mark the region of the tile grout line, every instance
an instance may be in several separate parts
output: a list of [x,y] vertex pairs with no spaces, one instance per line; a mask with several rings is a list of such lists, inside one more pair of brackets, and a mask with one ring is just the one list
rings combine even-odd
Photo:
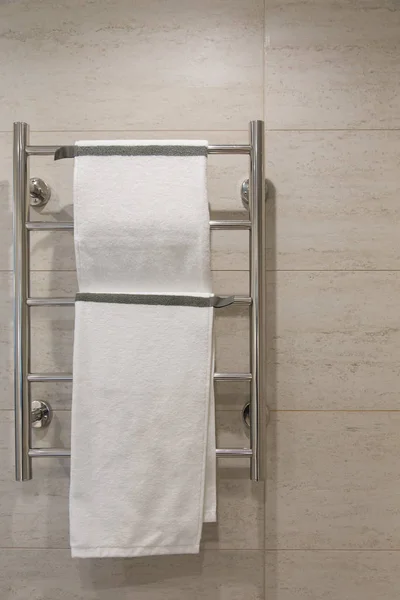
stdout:
[[[400,548],[317,548],[272,548],[268,549],[258,548],[202,548],[199,555],[211,552],[220,553],[220,552],[263,553],[261,554],[284,552],[367,552],[400,552]],[[5,550],[11,550],[34,551],[42,550],[61,551],[70,551],[70,547],[54,547],[40,546],[36,547],[26,546],[0,546],[0,549]]]
[[[228,408],[216,407],[215,410],[220,413],[234,413],[236,414],[241,412],[241,407],[235,408]],[[60,407],[56,407],[51,410],[54,412],[71,412],[71,407],[69,408]],[[0,407],[0,414],[1,412],[10,413],[14,413],[14,408],[8,408]],[[72,400],[72,398],[71,397],[69,400],[70,404]],[[73,382],[69,382],[70,384]],[[51,402],[51,400],[48,401]],[[55,383],[57,382],[52,382]]]
[[400,552],[400,548],[342,548],[272,548],[270,549],[265,549],[265,553],[272,552],[276,553],[277,552]]
[[358,409],[270,409],[270,413],[400,413],[400,409],[363,409]]
[[[281,413],[320,413],[324,414],[347,413],[355,414],[366,413],[377,414],[400,413],[400,409],[363,409],[358,409],[270,409],[270,413],[280,414]],[[226,413],[228,412],[235,413],[240,412],[240,407],[236,408],[230,408],[216,407],[216,412]],[[71,408],[57,407],[53,411],[66,412],[70,412]],[[0,407],[0,412],[14,412],[14,408]],[[70,384],[73,382],[63,382]],[[53,383],[61,383],[59,382],[50,382]]]
[[[211,128],[195,129],[176,129],[172,128],[164,129],[139,128],[129,129],[98,129],[72,128],[74,129],[50,130],[39,130],[31,129],[30,134],[43,134],[52,133],[56,134],[63,133],[67,134],[84,132],[89,133],[105,133],[109,132],[122,133],[146,133],[175,133],[200,133],[204,132],[213,133],[239,133],[248,134],[248,130],[244,128],[234,129],[215,129]],[[330,132],[347,132],[351,133],[364,132],[395,132],[400,131],[400,128],[286,128],[266,128],[264,133],[273,132],[303,132],[307,133]],[[12,135],[12,130],[0,130],[0,134],[8,134]],[[263,92],[263,99],[265,99],[265,95]],[[265,75],[263,72],[263,77],[265,80]],[[263,115],[265,118],[265,109]]]
[[329,132],[347,132],[351,133],[364,132],[385,132],[400,131],[400,128],[322,128],[318,129],[299,128],[290,128],[286,129],[278,128],[268,128],[265,132],[303,132],[308,133]]
[[[196,556],[200,556],[203,554],[212,552],[216,553],[223,552],[229,552],[260,553],[264,554],[266,551],[261,548],[209,548],[201,548],[199,554]],[[63,551],[70,551],[70,546],[62,547],[53,547],[41,546],[37,547],[25,546],[1,546],[0,544],[0,549],[9,550],[36,551],[40,550]],[[135,557],[141,559],[142,558],[146,559],[146,557]],[[194,555],[181,555],[189,557]]]
[[[57,130],[38,130],[30,129],[30,134],[42,134],[53,133],[57,134],[62,133],[66,134],[79,133],[158,133],[222,133],[220,134],[229,133],[238,133],[248,135],[248,130],[244,128],[242,129],[211,129],[176,129],[172,128],[168,129],[153,129],[149,128],[145,129],[95,129],[96,130],[88,129],[81,129],[73,128],[75,129]],[[0,134],[12,134],[13,130],[0,130]]]
[[[396,269],[267,269],[266,273],[393,273],[400,272],[400,268]],[[76,269],[31,269],[31,273],[43,273],[47,272],[52,273],[76,273]],[[211,272],[218,273],[249,273],[249,269],[211,269]],[[0,273],[13,273],[13,269],[0,269]]]

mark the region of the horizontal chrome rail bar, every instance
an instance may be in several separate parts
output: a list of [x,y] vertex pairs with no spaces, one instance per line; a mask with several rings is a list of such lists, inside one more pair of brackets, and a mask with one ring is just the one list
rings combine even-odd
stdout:
[[27,298],[27,305],[30,306],[72,306],[75,304],[75,300],[73,297],[69,298],[68,297],[62,298],[35,298],[29,297],[31,298]]
[[217,458],[228,457],[226,458],[241,457],[252,457],[253,454],[251,449],[243,448],[239,448],[241,449],[216,449],[216,454]]
[[[30,231],[71,231],[74,229],[73,222],[66,221],[62,222],[28,221],[26,224],[26,228]],[[235,230],[251,230],[251,220],[210,220],[210,230],[224,230],[228,229]]]
[[59,146],[45,145],[30,145],[26,146],[26,152],[28,156],[49,156],[54,155]]
[[72,374],[68,373],[56,373],[52,374],[36,373],[30,373],[27,377],[29,382],[61,382],[72,381]]
[[214,373],[214,381],[251,381],[252,379],[252,374],[250,373]]
[[[70,457],[70,449],[58,448],[31,448],[28,453],[30,458],[45,457]],[[252,450],[244,448],[243,449],[239,448],[240,449],[216,449],[216,454],[217,458],[232,458],[236,457],[245,458],[252,456]]]
[[47,222],[39,221],[37,222],[26,222],[26,228],[30,231],[52,231],[63,230],[65,231],[69,230],[73,230],[73,222]]
[[208,154],[250,154],[251,150],[251,145],[208,145]]
[[228,229],[233,230],[251,230],[251,220],[210,220],[210,230],[224,230]]
[[[27,306],[72,306],[75,304],[75,300],[73,297],[57,298],[58,297],[50,298],[35,298],[31,297],[27,299]],[[235,296],[232,304],[241,305],[245,305],[250,306],[252,302],[252,298],[245,296]],[[219,297],[223,299],[230,297],[221,295]]]
[[234,296],[234,300],[233,304],[251,306],[252,302],[252,298],[247,296]]
[[70,449],[58,448],[34,448],[29,450],[29,456],[33,458],[34,457],[70,457]]
[[[250,154],[251,149],[251,145],[208,145],[208,154]],[[35,145],[27,145],[26,148],[26,154],[29,156],[49,156],[54,155],[60,146],[46,145],[41,146]]]
[[[72,374],[68,373],[56,373],[52,374],[38,373],[29,373],[27,377],[29,382],[55,382],[72,381]],[[251,381],[252,377],[251,373],[214,373],[214,381]]]

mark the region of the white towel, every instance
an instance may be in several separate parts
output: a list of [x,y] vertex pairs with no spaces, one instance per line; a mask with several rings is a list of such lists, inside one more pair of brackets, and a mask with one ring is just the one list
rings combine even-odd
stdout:
[[143,294],[185,296],[210,298],[211,292],[209,215],[206,191],[206,141],[103,141],[79,142],[75,162],[74,191],[75,246],[79,292],[75,312],[71,457],[70,520],[71,553],[74,557],[133,556],[198,552],[203,521],[214,521],[216,517],[215,452],[212,331],[213,307],[128,303],[124,295]]

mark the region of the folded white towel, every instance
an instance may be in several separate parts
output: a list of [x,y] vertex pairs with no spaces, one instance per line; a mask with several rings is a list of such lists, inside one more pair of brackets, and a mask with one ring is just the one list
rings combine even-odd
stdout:
[[[203,521],[213,521],[216,517],[214,404],[213,397],[213,356],[212,345],[213,308],[209,306],[185,305],[165,304],[153,295],[188,295],[208,298],[211,294],[209,226],[209,214],[206,193],[206,141],[127,141],[105,142],[80,142],[75,164],[74,193],[75,243],[79,289],[76,305],[71,450],[70,532],[72,555],[77,557],[134,556],[198,552]],[[132,294],[153,294],[151,303],[130,303]]]

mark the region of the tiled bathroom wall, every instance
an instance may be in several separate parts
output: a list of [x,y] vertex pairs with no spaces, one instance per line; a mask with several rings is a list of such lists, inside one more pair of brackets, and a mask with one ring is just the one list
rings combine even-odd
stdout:
[[265,510],[266,600],[396,600],[400,586],[399,436],[400,344],[399,311],[400,286],[399,205],[400,161],[400,104],[398,88],[400,37],[400,4],[394,0],[266,0],[265,108],[268,175],[275,187],[269,207],[269,346],[268,350],[269,402],[274,409],[268,431],[268,475]]
[[[400,295],[397,191],[400,149],[398,96],[400,9],[396,0],[253,0],[93,0],[8,0],[0,3],[0,332],[1,379],[0,428],[0,598],[6,600],[188,600],[397,600],[400,583],[398,485],[400,444],[398,435],[400,334],[397,322]],[[12,201],[12,121],[30,122],[32,143],[63,144],[86,138],[206,138],[212,143],[247,142],[247,122],[258,117],[266,120],[267,176],[269,180],[268,219],[268,400],[272,412],[268,431],[268,478],[265,486],[249,483],[247,464],[240,459],[218,461],[218,526],[206,527],[201,555],[142,559],[71,560],[68,545],[68,459],[36,459],[31,483],[13,482],[12,344]],[[32,295],[65,296],[76,290],[72,236],[67,232],[32,234]],[[72,308],[32,308],[32,370],[65,372],[71,369],[73,321]],[[213,232],[213,273],[216,293],[248,293],[248,246],[245,232]],[[210,156],[208,190],[214,215],[231,218],[244,214],[238,190],[249,169],[245,157]],[[32,157],[31,175],[42,177],[52,186],[52,200],[41,212],[31,210],[31,219],[70,220],[72,216],[72,162]],[[246,370],[248,363],[247,308],[230,307],[217,318],[217,369]],[[247,385],[217,384],[218,446],[248,445],[240,411],[248,395]],[[66,384],[34,384],[32,397],[48,399],[55,411],[49,430],[35,434],[36,445],[69,446],[70,386]],[[116,199],[110,198],[110,216]]]
[[[232,459],[218,462],[218,525],[205,527],[201,555],[137,559],[71,560],[68,535],[69,459],[37,459],[34,463],[34,480],[23,484],[13,482],[12,335],[12,211],[11,192],[12,170],[12,122],[25,119],[31,126],[31,142],[41,144],[69,144],[77,139],[132,138],[200,138],[215,143],[248,143],[248,121],[263,117],[263,55],[264,9],[263,0],[208,0],[200,2],[181,0],[74,0],[70,2],[47,0],[20,0],[0,3],[0,125],[1,237],[0,241],[2,397],[1,401],[0,512],[0,600],[153,600],[198,598],[223,600],[262,599],[264,592],[264,486],[249,482],[248,460]],[[72,295],[76,289],[72,234],[66,232],[31,234],[32,295]],[[73,308],[32,308],[32,371],[52,372],[71,371],[73,327]],[[248,293],[248,254],[246,232],[214,232],[213,237],[213,276],[217,293]],[[209,162],[208,187],[213,213],[229,219],[243,214],[239,185],[248,175],[247,157],[211,156]],[[219,370],[248,370],[248,308],[236,307],[225,310],[217,320],[217,366]],[[53,162],[50,157],[31,158],[31,175],[44,178],[53,188],[52,200],[42,211],[31,210],[31,219],[60,221],[72,218],[72,161]],[[249,445],[241,418],[241,409],[248,396],[247,385],[217,384],[218,445],[223,448]],[[49,430],[35,434],[36,445],[69,447],[71,390],[68,384],[33,384],[33,398],[47,398],[55,412]],[[110,218],[119,199],[109,198]]]

